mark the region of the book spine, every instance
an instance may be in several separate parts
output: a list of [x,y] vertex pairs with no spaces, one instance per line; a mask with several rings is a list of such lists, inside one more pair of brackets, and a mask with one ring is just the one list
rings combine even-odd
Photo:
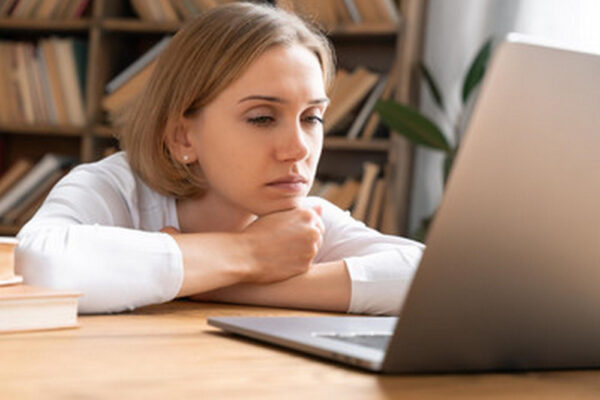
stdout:
[[107,84],[105,88],[107,93],[111,93],[115,91],[156,58],[162,52],[169,42],[172,36],[166,36],[149,50],[145,53],[132,64],[120,73]]

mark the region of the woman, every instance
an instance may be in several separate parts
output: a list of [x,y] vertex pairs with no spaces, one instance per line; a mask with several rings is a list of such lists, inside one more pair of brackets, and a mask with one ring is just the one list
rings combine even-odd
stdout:
[[244,303],[368,313],[397,313],[422,252],[422,245],[408,240],[376,233],[323,199],[306,197],[312,183],[323,141],[322,117],[328,102],[325,90],[333,75],[332,54],[326,38],[295,16],[268,6],[238,3],[210,10],[178,32],[160,58],[143,94],[124,117],[120,132],[123,151],[100,161],[75,168],[55,186],[39,211],[18,235],[17,269],[29,284],[81,290],[80,313],[115,312],[183,297]]

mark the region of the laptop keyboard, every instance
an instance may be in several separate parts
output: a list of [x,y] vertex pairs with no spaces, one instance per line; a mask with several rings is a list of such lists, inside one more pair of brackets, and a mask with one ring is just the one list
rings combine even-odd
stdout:
[[336,340],[368,347],[384,351],[387,347],[392,335],[388,333],[367,333],[363,334],[359,333],[355,334],[344,334],[329,333],[325,334],[320,334],[317,336],[324,337],[330,339]]

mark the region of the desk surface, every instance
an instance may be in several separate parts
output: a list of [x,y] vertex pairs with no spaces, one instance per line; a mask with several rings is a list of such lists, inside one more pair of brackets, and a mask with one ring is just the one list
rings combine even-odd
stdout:
[[403,376],[384,376],[356,370],[242,339],[235,339],[206,324],[207,316],[248,315],[324,315],[310,312],[180,301],[144,308],[128,314],[79,317],[79,329],[0,335],[0,399],[101,399],[108,398],[179,399],[183,398],[232,399],[396,399],[474,399],[483,398],[506,399],[597,399],[600,395],[600,370],[584,371],[502,374]]

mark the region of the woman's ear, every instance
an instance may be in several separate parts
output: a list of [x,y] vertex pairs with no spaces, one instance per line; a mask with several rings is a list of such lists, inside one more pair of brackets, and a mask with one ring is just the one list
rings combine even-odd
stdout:
[[190,164],[197,161],[197,157],[193,147],[192,141],[190,137],[191,135],[192,121],[184,117],[180,117],[167,131],[165,140],[172,157],[179,162],[183,164]]

